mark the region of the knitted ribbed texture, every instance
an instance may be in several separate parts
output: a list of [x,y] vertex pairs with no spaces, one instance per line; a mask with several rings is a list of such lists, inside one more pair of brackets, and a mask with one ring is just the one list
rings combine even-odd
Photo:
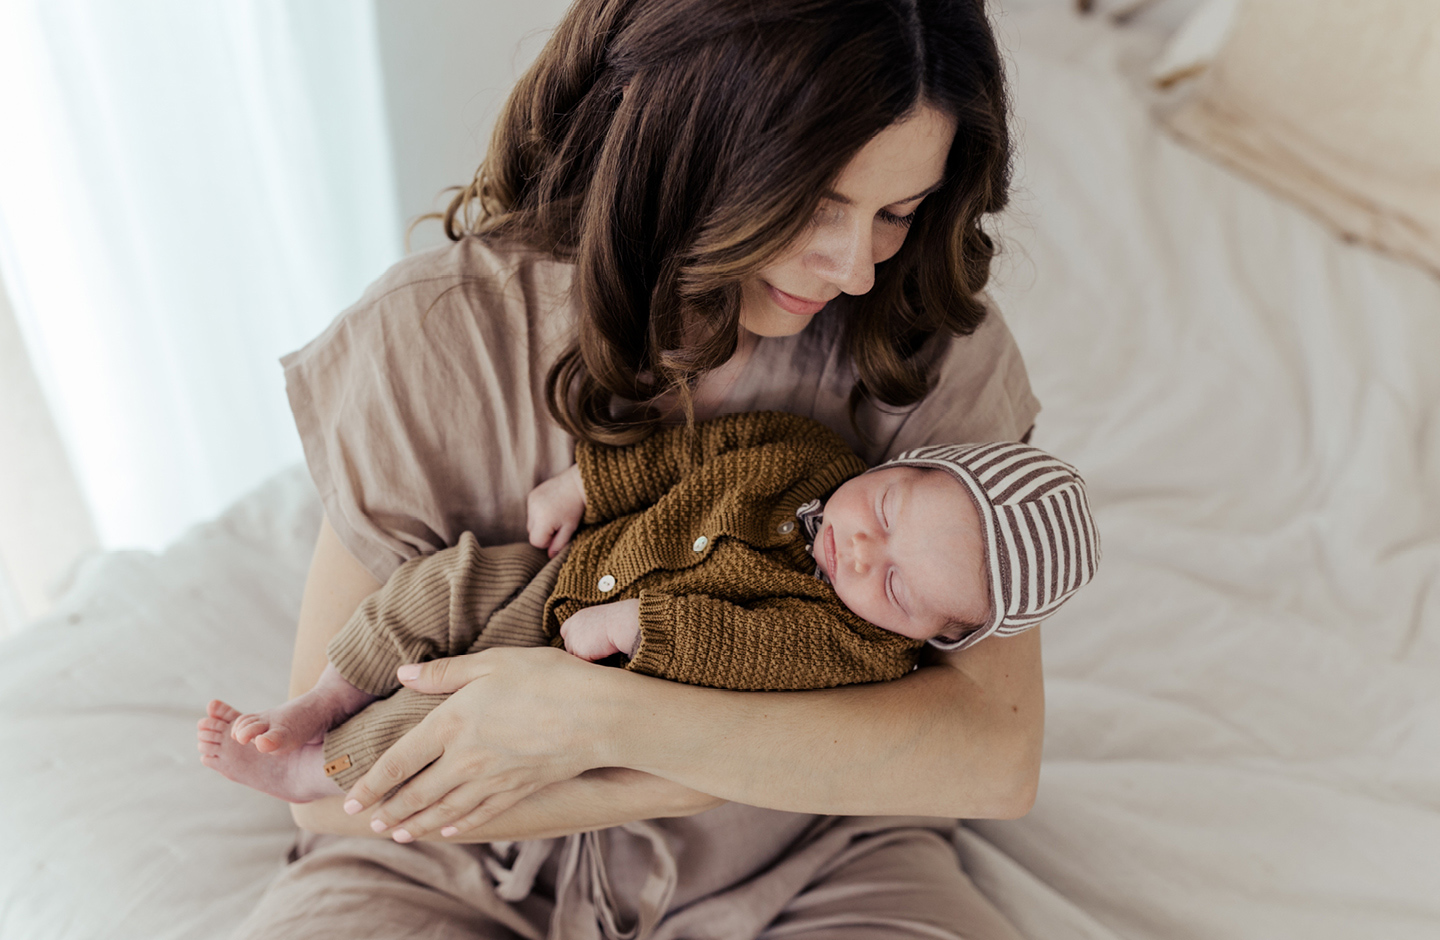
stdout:
[[323,753],[326,764],[348,757],[350,766],[329,776],[342,791],[348,791],[403,734],[417,725],[436,707],[447,699],[449,695],[427,695],[402,687],[390,697],[379,699],[341,725],[325,734]]
[[[522,543],[482,548],[473,534],[466,532],[454,547],[414,559],[401,566],[381,589],[365,600],[327,647],[327,657],[345,679],[366,693],[383,697],[401,687],[394,673],[399,666],[468,652],[498,609],[528,585],[549,561],[543,551]],[[542,645],[546,639],[537,629],[539,621],[524,625],[513,615],[500,623],[485,645]],[[508,636],[518,628],[520,636]]]
[[866,468],[838,435],[810,419],[775,411],[724,416],[688,430],[671,428],[628,448],[576,446],[587,503],[584,529],[577,535],[545,612],[546,629],[553,637],[564,620],[585,606],[625,599],[641,599],[641,644],[628,668],[687,683],[735,689],[810,689],[895,678],[912,669],[921,643],[875,628],[843,607],[832,588],[813,577],[815,566],[794,513],[802,504],[825,495]]
[[327,649],[331,661],[347,680],[364,689],[356,679],[368,681],[370,694],[391,695],[376,702],[326,734],[323,749],[326,764],[339,760],[348,766],[329,777],[346,791],[372,767],[375,760],[449,696],[421,694],[400,686],[394,672],[402,664],[474,652],[497,646],[541,646],[548,642],[542,626],[544,605],[564,561],[565,552],[547,561],[544,552],[524,544],[483,547],[467,532],[456,546],[407,562],[382,589],[365,602]]

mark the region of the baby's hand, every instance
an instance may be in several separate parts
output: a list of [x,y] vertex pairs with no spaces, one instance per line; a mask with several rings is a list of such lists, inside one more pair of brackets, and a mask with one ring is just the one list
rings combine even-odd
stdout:
[[572,465],[569,469],[537,486],[531,491],[527,499],[527,524],[529,541],[534,547],[547,549],[552,558],[569,543],[583,516],[586,503],[583,484],[578,465]]
[[639,600],[626,600],[584,608],[561,624],[560,633],[567,651],[580,658],[594,662],[601,660],[618,652],[633,657],[639,642]]

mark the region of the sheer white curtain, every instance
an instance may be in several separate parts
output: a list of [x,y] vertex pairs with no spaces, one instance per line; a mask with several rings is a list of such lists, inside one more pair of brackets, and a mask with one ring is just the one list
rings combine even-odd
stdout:
[[275,358],[313,337],[401,252],[401,230],[390,163],[372,3],[353,0],[0,0],[0,260],[25,343],[104,546],[159,547],[300,455]]

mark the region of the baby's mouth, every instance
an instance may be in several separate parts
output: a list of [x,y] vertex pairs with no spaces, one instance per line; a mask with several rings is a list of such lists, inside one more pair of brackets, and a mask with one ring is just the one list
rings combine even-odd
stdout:
[[833,583],[837,557],[832,525],[826,527],[824,534],[824,565],[827,575]]

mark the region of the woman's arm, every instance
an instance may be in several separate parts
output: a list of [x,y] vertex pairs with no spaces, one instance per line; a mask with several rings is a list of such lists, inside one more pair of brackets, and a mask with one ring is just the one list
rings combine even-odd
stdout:
[[326,648],[329,642],[344,626],[363,600],[382,586],[366,568],[349,553],[326,518],[322,517],[321,527],[302,598],[292,665],[289,693],[292,698],[312,689],[327,663]]
[[[1044,701],[1038,628],[1012,638],[993,638],[961,653],[936,652],[926,666],[898,681],[815,692],[746,694],[689,688],[624,674],[644,686],[617,698],[605,717],[612,725],[601,760],[642,770],[736,801],[785,810],[853,815],[906,814],[978,818],[1015,818],[1029,811],[1037,790],[1043,733]],[[624,727],[645,727],[645,735],[622,734]]]
[[[456,693],[379,760],[349,794],[379,821],[420,837],[453,823],[466,832],[507,808],[515,795],[602,766],[631,767],[724,799],[783,810],[844,814],[912,814],[972,818],[1013,818],[1028,812],[1037,791],[1044,707],[1038,627],[1014,638],[993,638],[961,653],[937,653],[923,668],[894,682],[823,691],[780,693],[743,693],[695,688],[583,662],[554,649],[499,649],[425,664],[407,685],[418,691]],[[381,795],[408,779],[394,796],[380,804]]]
[[[476,842],[546,838],[611,827],[639,819],[686,816],[717,807],[725,802],[647,773],[621,768],[600,768],[541,789],[483,825],[447,839],[434,832],[424,837],[427,841]],[[370,838],[391,838],[390,834],[371,831],[369,815],[347,815],[342,808],[342,797],[295,806],[296,823],[311,831]]]
[[[599,828],[646,817],[694,814],[724,802],[687,788],[640,772],[610,768],[547,787],[519,803],[484,828],[466,834],[466,841],[537,838]],[[290,692],[293,697],[311,689],[327,663],[326,647],[365,598],[382,586],[347,550],[325,518],[322,523],[303,595],[292,666]],[[369,828],[368,819],[345,814],[341,808],[343,796],[337,793],[335,798],[291,806],[296,824],[311,831],[377,837]]]

